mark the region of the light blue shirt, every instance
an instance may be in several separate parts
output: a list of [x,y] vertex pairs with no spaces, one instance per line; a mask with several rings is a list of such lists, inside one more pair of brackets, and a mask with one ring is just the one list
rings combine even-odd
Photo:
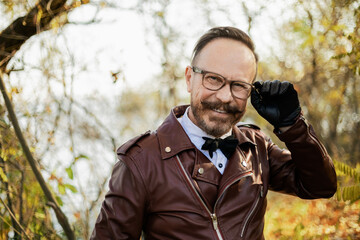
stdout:
[[[188,107],[185,112],[183,116],[179,118],[178,119],[179,122],[192,142],[196,147],[199,150],[214,164],[221,174],[223,174],[225,168],[228,160],[227,159],[220,149],[218,149],[213,153],[213,157],[211,158],[208,150],[202,150],[201,148],[205,141],[202,137],[204,137],[215,138],[215,137],[208,134],[201,129],[197,126],[190,120],[188,116],[188,112],[190,107]],[[230,131],[222,136],[221,137],[222,139],[227,137],[231,135],[231,129]]]

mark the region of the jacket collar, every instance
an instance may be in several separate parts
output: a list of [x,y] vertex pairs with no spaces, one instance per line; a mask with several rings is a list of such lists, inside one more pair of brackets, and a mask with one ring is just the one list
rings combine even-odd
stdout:
[[255,146],[256,146],[256,142],[255,144],[254,141],[249,138],[235,125],[232,130],[234,135],[236,136],[239,141],[239,145],[240,147],[244,145],[250,145],[248,144]]
[[[168,116],[162,124],[157,130],[157,135],[159,143],[161,155],[162,159],[167,159],[172,157],[176,155],[182,151],[191,149],[195,149],[195,147],[189,138],[179,122],[177,118],[182,116],[185,113],[186,109],[189,105],[181,105],[173,108]],[[254,142],[244,135],[244,133],[237,128],[239,127],[234,127],[233,132],[239,141],[239,146],[246,144],[256,145]]]

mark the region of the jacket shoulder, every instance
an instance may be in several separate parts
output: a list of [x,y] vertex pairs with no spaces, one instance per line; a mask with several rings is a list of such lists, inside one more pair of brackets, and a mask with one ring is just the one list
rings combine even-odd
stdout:
[[144,133],[137,136],[129,140],[122,145],[117,149],[117,154],[125,154],[133,147],[137,145],[142,140],[149,137],[151,135],[151,131],[149,130]]
[[258,130],[262,129],[260,127],[254,124],[247,123],[243,122],[240,122],[235,125],[239,128],[248,128]]
[[270,140],[269,136],[268,136],[262,131],[260,127],[254,124],[242,122],[240,122],[236,124],[236,125],[241,132],[251,139],[257,139],[261,139],[261,141],[266,141]]

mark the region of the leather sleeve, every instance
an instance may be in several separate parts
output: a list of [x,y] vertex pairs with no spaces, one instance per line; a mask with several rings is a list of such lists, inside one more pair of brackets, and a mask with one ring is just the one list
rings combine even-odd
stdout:
[[140,239],[144,218],[144,214],[146,203],[146,190],[140,176],[135,164],[131,161],[126,161],[128,165],[126,165],[124,161],[125,156],[120,154],[119,159],[120,161],[115,164],[109,184],[109,190],[105,197],[91,237],[90,239],[99,239],[103,240],[110,239]]
[[337,178],[333,163],[325,148],[316,136],[311,125],[307,123],[302,115],[290,129],[283,133],[275,133],[286,145],[289,150],[282,150],[268,139],[268,150],[270,169],[270,190],[279,191],[284,193],[293,194],[305,199],[326,198],[332,197],[336,191],[337,187]]

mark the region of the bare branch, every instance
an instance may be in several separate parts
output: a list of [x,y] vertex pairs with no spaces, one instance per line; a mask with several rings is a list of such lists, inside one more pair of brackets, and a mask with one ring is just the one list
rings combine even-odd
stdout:
[[[23,227],[20,224],[17,220],[13,213],[3,200],[0,197],[0,200],[5,207],[9,213],[11,217],[12,220],[16,222],[17,225],[24,234],[25,235],[27,239],[31,239],[27,234]],[[17,231],[19,230],[17,228],[13,228]],[[19,232],[17,233],[21,235],[21,233]]]
[[[20,230],[20,226],[19,226],[15,217],[13,213],[14,213],[14,211],[12,205],[12,200],[10,196],[10,190],[9,186],[8,181],[3,181],[4,183],[5,191],[8,204],[7,208],[10,214],[12,222],[13,228],[18,231],[15,231],[15,237],[17,240],[17,236],[16,236]],[[1,165],[0,166],[5,174],[7,174],[7,170],[6,165],[4,159],[0,157],[0,161]],[[0,150],[1,148],[1,143],[0,145]]]
[[40,171],[39,167],[30,150],[24,137],[20,127],[9,97],[6,91],[5,85],[3,80],[1,70],[0,72],[0,89],[4,99],[6,107],[8,111],[10,121],[11,121],[15,131],[15,133],[21,145],[26,158],[28,161],[36,178],[40,185],[46,197],[50,203],[49,205],[53,207],[57,218],[65,233],[67,237],[71,240],[75,239],[74,233],[70,225],[66,216],[62,211],[59,206],[55,198],[46,183]]
[[52,19],[66,10],[66,0],[42,0],[37,3],[26,15],[17,19],[8,26],[5,30],[1,32],[0,37],[0,52],[4,52],[8,54],[0,54],[0,69],[3,70],[5,69],[8,63],[11,58],[7,58],[4,62],[3,60],[9,55],[12,55],[20,49],[24,42],[32,36],[47,28]]

